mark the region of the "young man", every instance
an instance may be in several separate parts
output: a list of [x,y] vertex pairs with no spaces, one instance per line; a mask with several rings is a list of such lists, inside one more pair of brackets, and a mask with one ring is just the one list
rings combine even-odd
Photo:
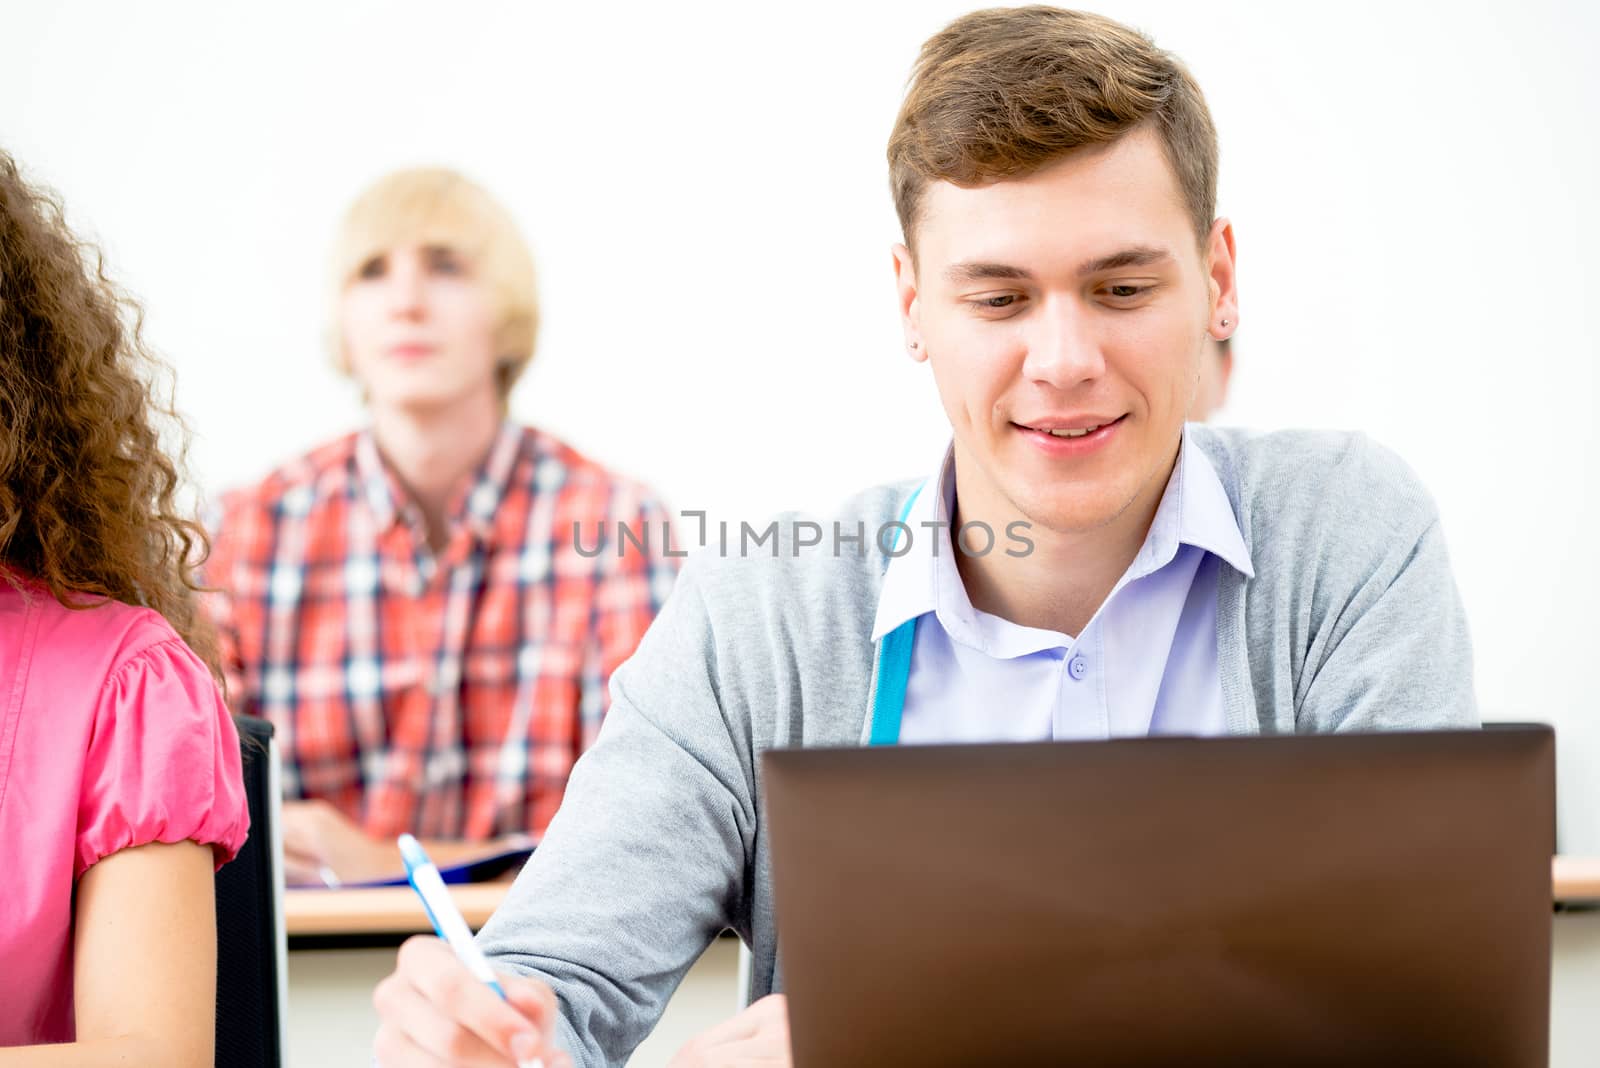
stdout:
[[[284,757],[286,859],[292,879],[334,882],[394,874],[400,864],[393,838],[408,831],[426,839],[440,864],[494,847],[495,839],[541,835],[561,801],[572,765],[598,732],[611,672],[630,655],[669,591],[677,561],[663,556],[665,514],[643,489],[612,474],[547,434],[507,420],[508,393],[533,356],[538,311],[532,261],[509,215],[480,188],[449,170],[425,169],[390,174],[351,207],[337,241],[333,277],[334,359],[363,389],[372,425],[311,452],[223,501],[207,578],[222,591],[210,602],[221,633],[232,708],[273,721]],[[598,536],[625,523],[648,551],[595,552]]]
[[[635,656],[614,677],[612,718],[576,772],[563,811],[480,941],[497,964],[517,974],[503,1003],[465,973],[436,939],[411,940],[374,996],[383,1020],[376,1046],[383,1065],[510,1064],[515,1056],[618,1064],[650,1029],[684,971],[719,930],[732,926],[752,948],[751,1008],[687,1046],[678,1064],[787,1063],[786,1011],[781,984],[758,769],[761,751],[776,746],[1278,732],[1467,726],[1476,722],[1467,631],[1432,503],[1402,463],[1356,434],[1283,433],[1258,437],[1185,425],[1210,339],[1228,337],[1239,322],[1231,225],[1214,217],[1216,137],[1203,99],[1184,67],[1141,35],[1099,16],[1036,7],[979,12],[960,19],[925,44],[889,145],[890,176],[906,242],[893,253],[907,349],[932,369],[954,437],[936,473],[919,486],[884,486],[857,497],[818,548],[787,541],[779,553],[697,557]],[[911,642],[899,722],[874,697],[889,679],[882,650]],[[866,528],[866,552],[830,544]]]

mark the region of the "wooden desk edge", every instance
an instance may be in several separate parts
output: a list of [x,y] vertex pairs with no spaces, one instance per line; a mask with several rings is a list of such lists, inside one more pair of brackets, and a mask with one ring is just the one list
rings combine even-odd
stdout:
[[[285,920],[288,935],[347,935],[427,932],[432,929],[418,899],[409,886],[342,890],[292,889],[285,894]],[[1600,857],[1557,856],[1552,860],[1553,899],[1557,902],[1600,901]],[[504,898],[511,884],[501,882],[453,886],[449,889],[469,926],[476,930],[482,926]]]
[[1587,902],[1600,901],[1600,857],[1556,856],[1553,860],[1553,897],[1556,902]]
[[[409,886],[330,890],[316,889],[291,889],[285,892],[285,926],[289,935],[345,935],[431,932],[432,928],[419,898]],[[509,890],[510,884],[505,882],[449,886],[451,895],[469,926],[475,930],[483,926]]]

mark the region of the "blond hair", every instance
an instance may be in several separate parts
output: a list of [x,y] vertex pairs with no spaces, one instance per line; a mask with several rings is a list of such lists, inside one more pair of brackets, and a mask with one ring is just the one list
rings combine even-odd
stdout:
[[433,167],[408,169],[388,174],[366,189],[349,208],[339,229],[332,254],[332,326],[330,340],[335,364],[348,374],[349,369],[337,323],[339,298],[368,261],[402,245],[438,245],[451,248],[471,260],[475,276],[488,287],[494,304],[497,383],[503,401],[534,355],[539,313],[534,264],[529,251],[509,213],[486,190],[451,169]]
[[923,44],[888,145],[891,186],[904,237],[909,245],[923,193],[929,181],[942,180],[966,186],[1025,176],[1081,147],[1108,144],[1146,123],[1155,127],[1176,177],[1199,242],[1205,242],[1215,214],[1218,149],[1212,120],[1198,85],[1179,59],[1157,48],[1148,36],[1103,16],[1042,6],[977,11],[957,19]]

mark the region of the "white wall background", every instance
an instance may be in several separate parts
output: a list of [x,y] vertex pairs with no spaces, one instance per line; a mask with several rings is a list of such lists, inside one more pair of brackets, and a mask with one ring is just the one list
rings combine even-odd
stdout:
[[[335,220],[360,186],[396,165],[442,161],[479,178],[512,206],[537,254],[547,317],[539,357],[513,408],[617,468],[653,483],[674,506],[751,519],[783,507],[823,507],[864,483],[925,471],[946,431],[928,375],[901,355],[887,249],[896,238],[882,148],[919,41],[970,4],[936,0],[844,4],[545,4],[287,3],[252,9],[196,3],[4,3],[0,144],[64,196],[74,225],[104,243],[113,272],[149,304],[148,336],[178,369],[178,400],[196,428],[193,471],[208,490],[241,481],[360,420],[355,394],[330,371],[321,347],[324,256]],[[1600,8],[1586,2],[1273,4],[1103,0],[1095,8],[1146,29],[1186,59],[1207,91],[1223,143],[1221,208],[1237,225],[1243,305],[1235,392],[1224,420],[1249,425],[1359,427],[1402,452],[1440,501],[1478,651],[1478,691],[1488,717],[1553,719],[1562,729],[1563,847],[1600,854],[1600,728],[1595,728],[1596,442],[1600,212],[1597,206]]]

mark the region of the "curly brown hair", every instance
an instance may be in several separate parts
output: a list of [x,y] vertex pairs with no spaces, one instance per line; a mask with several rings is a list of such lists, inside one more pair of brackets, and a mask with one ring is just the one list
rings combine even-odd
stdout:
[[[203,528],[178,506],[186,428],[172,406],[168,369],[150,353],[141,336],[143,309],[106,277],[102,255],[67,229],[59,197],[26,181],[11,156],[0,150],[0,576],[13,586],[36,581],[68,608],[87,608],[110,599],[159,611],[220,680],[214,635],[198,609],[196,571],[210,549]],[[163,429],[179,447],[171,455],[162,448]]]

